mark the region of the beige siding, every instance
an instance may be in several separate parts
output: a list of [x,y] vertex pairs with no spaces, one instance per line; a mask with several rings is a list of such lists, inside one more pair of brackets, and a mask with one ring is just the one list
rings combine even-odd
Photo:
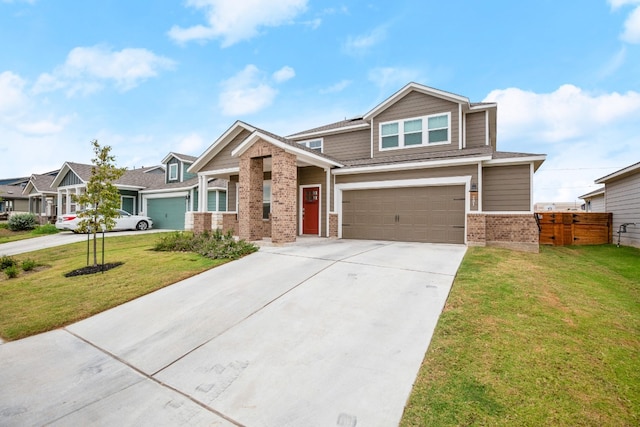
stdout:
[[336,159],[341,160],[349,160],[371,158],[371,136],[369,128],[361,130],[326,136],[323,139],[323,153]]
[[227,206],[227,211],[234,212],[237,210],[236,189],[239,184],[239,175],[234,175],[229,178],[228,184],[227,195],[228,199]]
[[[298,169],[298,186],[307,185],[318,185],[322,188],[321,195],[320,218],[320,228],[322,236],[326,236],[326,204],[329,199],[326,189],[326,177],[325,172],[323,169],[315,167],[303,167]],[[300,199],[300,195],[298,190],[297,201],[299,207],[303,203]],[[300,219],[298,217],[298,231],[300,225],[299,223]]]
[[[411,92],[402,98],[381,113],[372,120],[373,144],[373,149],[374,157],[381,157],[396,156],[400,154],[418,153],[438,151],[447,151],[459,148],[459,104],[417,92]],[[417,147],[394,150],[379,151],[379,123],[415,117],[418,117],[447,112],[451,112],[450,135],[450,144]]]
[[497,149],[497,107],[489,108],[489,134],[490,144],[495,152]]
[[523,165],[492,167],[483,168],[482,187],[482,207],[483,211],[529,211],[531,207],[530,193],[531,195],[530,165]]
[[486,114],[483,110],[482,112],[472,113],[466,115],[466,148],[472,148],[481,147],[486,145]]
[[408,179],[432,178],[462,176],[471,176],[471,183],[477,183],[477,175],[478,167],[475,165],[470,165],[466,166],[446,167],[386,172],[370,173],[366,173],[350,175],[336,175],[336,184],[376,181],[397,180]]
[[250,131],[244,130],[231,141],[208,163],[202,167],[201,171],[206,171],[224,169],[239,167],[239,159],[231,157],[231,152],[245,139],[250,135]]
[[613,213],[613,223],[614,241],[617,242],[619,228],[622,223],[636,223],[635,227],[631,225],[627,227],[627,232],[620,235],[621,240],[621,244],[631,246],[640,247],[640,172],[630,176],[611,182],[606,183],[605,195],[606,211]]
[[599,196],[594,196],[594,197],[584,202],[588,204],[586,211],[588,212],[592,212],[599,213],[606,212],[605,205],[605,199],[604,195],[597,195]]

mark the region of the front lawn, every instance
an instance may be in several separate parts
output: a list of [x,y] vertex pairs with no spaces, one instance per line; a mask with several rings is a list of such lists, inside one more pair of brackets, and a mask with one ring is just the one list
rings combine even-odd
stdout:
[[105,240],[106,248],[105,263],[122,262],[121,266],[102,273],[64,278],[65,274],[86,265],[86,242],[78,243],[15,256],[17,262],[29,260],[40,266],[29,272],[21,272],[17,278],[10,279],[0,271],[0,336],[6,340],[14,340],[67,325],[209,269],[229,261],[209,258],[190,252],[159,252],[151,250],[164,234],[150,234],[110,237]]
[[8,228],[8,225],[5,221],[0,224],[0,244],[27,239],[49,234],[55,234],[59,232],[53,224],[47,224],[38,226],[32,230],[17,231],[13,231]]
[[540,255],[489,248],[469,248],[458,274],[408,402],[401,426],[476,426],[635,426],[640,425],[640,249],[607,245],[575,247],[542,247]]

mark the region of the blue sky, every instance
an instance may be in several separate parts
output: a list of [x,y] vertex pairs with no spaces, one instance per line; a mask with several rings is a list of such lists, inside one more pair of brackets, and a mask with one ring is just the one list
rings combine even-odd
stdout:
[[494,101],[498,103],[498,150],[548,154],[547,160],[535,176],[534,202],[578,201],[577,197],[598,187],[592,181],[640,160],[640,0],[508,1],[405,1],[222,0],[152,1],[0,0],[0,178],[27,176],[60,168],[65,161],[90,163],[92,138],[111,146],[119,166],[136,167],[158,164],[171,151],[198,156],[238,118],[283,136],[365,113],[410,81],[466,96],[473,102]]

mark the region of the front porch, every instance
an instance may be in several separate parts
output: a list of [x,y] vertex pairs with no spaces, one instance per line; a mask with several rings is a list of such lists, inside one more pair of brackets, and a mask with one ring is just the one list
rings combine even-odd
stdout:
[[[330,236],[331,180],[331,167],[336,164],[311,150],[284,142],[273,138],[268,135],[258,135],[249,138],[233,150],[232,155],[238,158],[239,167],[220,171],[199,172],[201,186],[213,177],[228,179],[228,212],[222,214],[221,226],[224,232],[229,230],[242,239],[250,241],[259,241],[269,238],[273,244],[294,242],[298,236],[309,235],[324,237]],[[211,221],[206,212],[194,212],[194,232],[202,232],[211,229]]]

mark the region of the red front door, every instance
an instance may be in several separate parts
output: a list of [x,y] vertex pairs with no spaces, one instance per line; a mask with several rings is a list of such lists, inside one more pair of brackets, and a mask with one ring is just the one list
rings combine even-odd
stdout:
[[319,199],[319,187],[309,187],[303,189],[303,234],[319,234],[319,210],[320,206]]

